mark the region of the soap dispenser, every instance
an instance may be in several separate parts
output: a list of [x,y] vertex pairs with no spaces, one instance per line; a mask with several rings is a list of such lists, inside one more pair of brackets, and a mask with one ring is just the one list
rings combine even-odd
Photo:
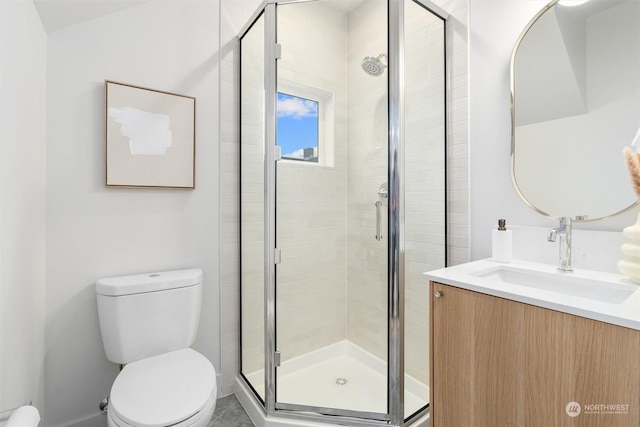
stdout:
[[492,230],[492,257],[494,261],[507,263],[511,261],[512,257],[512,231],[506,229],[506,219],[498,219],[498,229]]

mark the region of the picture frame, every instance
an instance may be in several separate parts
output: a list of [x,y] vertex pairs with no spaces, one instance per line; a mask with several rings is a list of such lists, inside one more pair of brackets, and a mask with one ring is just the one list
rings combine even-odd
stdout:
[[195,189],[195,101],[194,97],[107,80],[105,80],[105,187],[114,188]]

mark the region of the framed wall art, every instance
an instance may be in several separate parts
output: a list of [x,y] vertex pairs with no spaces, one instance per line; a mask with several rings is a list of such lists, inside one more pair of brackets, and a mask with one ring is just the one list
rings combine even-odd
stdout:
[[105,187],[195,189],[195,98],[187,96],[110,81],[105,81]]

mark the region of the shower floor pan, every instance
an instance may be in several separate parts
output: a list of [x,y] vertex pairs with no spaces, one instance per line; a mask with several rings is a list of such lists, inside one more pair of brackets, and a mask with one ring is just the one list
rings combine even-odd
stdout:
[[[387,407],[387,395],[386,364],[378,358],[347,341],[343,341],[284,362],[278,370],[277,387],[278,402],[285,403],[360,411],[384,413]],[[429,388],[409,375],[405,375],[405,418],[428,404]],[[259,392],[264,400],[264,374],[261,370],[247,375],[247,379]]]

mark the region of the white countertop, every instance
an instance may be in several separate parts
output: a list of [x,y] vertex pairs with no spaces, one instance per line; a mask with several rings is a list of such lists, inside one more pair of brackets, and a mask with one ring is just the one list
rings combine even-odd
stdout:
[[[572,272],[559,272],[555,265],[544,264],[515,260],[509,263],[501,263],[486,259],[423,273],[426,278],[443,284],[558,311],[634,329],[640,331],[640,285],[634,283],[619,274],[606,273],[581,269],[577,269]],[[596,281],[607,282],[601,288],[606,292],[607,287],[616,288],[635,289],[632,294],[621,303],[606,302],[585,296],[568,295],[564,293],[540,289],[530,286],[513,284],[489,277],[482,277],[476,273],[499,268],[512,268],[526,270],[540,275],[542,281],[546,277],[567,278],[573,281]]]

